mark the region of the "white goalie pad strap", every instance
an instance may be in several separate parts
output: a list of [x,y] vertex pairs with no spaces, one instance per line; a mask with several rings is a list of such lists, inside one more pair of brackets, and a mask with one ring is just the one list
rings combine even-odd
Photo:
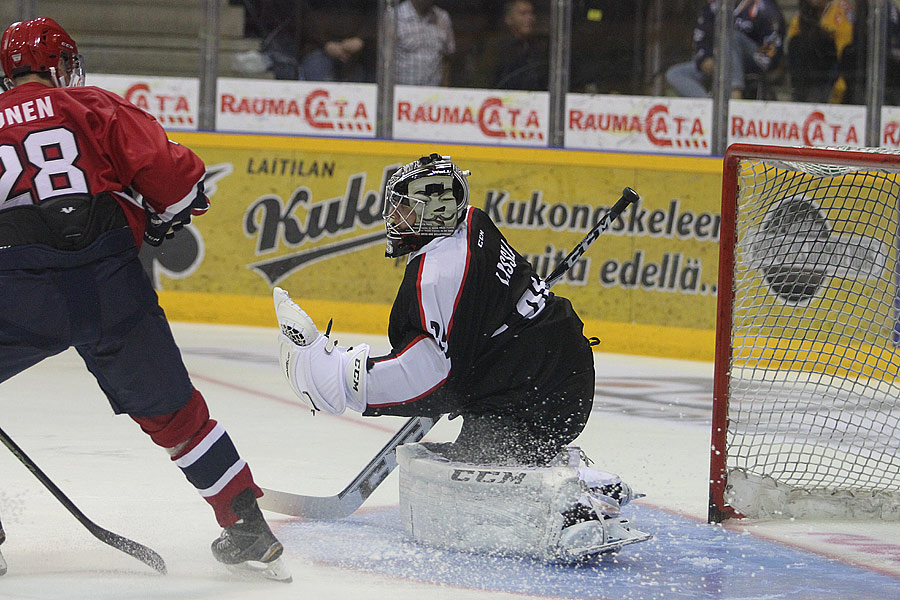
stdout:
[[582,465],[578,467],[578,476],[589,488],[597,488],[611,485],[620,484],[623,482],[618,475]]
[[578,467],[578,477],[588,488],[582,495],[578,502],[592,509],[599,515],[616,516],[620,515],[620,508],[630,501],[630,497],[625,497],[623,503],[604,493],[605,486],[625,485],[617,475],[582,465]]
[[[617,516],[621,508],[636,498],[643,497],[643,494],[635,494],[629,485],[622,480],[618,475],[588,466],[592,461],[586,458],[578,446],[569,446],[557,459],[577,466],[578,476],[587,489],[580,500],[581,504],[595,510],[597,514],[601,514],[609,516]],[[613,492],[615,497],[609,496]]]
[[332,346],[326,336],[320,335],[312,344],[305,346],[298,346],[282,334],[280,338],[281,350],[281,364],[294,392],[314,410],[321,410],[331,414],[340,415],[348,408],[362,413],[366,406],[366,363],[369,352],[369,345],[362,344],[349,350]]

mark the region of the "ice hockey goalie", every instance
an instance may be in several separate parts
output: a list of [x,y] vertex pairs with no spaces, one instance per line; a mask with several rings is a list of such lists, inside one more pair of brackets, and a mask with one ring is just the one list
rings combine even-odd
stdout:
[[410,537],[426,545],[457,550],[493,554],[529,556],[541,560],[567,562],[583,561],[603,553],[617,551],[626,545],[648,540],[653,536],[633,528],[619,510],[636,496],[618,476],[589,467],[580,448],[571,446],[547,467],[478,465],[452,461],[440,454],[441,444],[417,443],[400,446],[396,454],[400,472],[400,511]]

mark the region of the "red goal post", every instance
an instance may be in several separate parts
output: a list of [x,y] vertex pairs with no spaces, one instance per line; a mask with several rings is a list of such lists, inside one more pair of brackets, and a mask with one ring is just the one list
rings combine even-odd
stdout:
[[900,209],[900,153],[874,148],[812,148],[736,144],[729,147],[724,158],[709,499],[709,522],[735,517],[822,517],[900,519],[900,270],[898,264]]

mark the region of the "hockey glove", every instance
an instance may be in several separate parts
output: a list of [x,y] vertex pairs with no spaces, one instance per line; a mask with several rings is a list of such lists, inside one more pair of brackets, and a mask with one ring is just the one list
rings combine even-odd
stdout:
[[203,190],[202,181],[198,186],[198,193],[191,205],[184,209],[167,221],[159,215],[144,201],[144,207],[146,214],[146,222],[144,236],[144,241],[153,246],[160,246],[164,240],[172,238],[176,232],[191,222],[191,217],[204,214],[209,208],[209,201]]
[[319,332],[311,318],[297,305],[293,302],[285,290],[275,287],[273,293],[276,315],[279,324],[280,362],[283,371],[294,393],[314,411],[320,410],[337,415],[342,414],[348,407],[361,413],[366,407],[366,392],[368,345],[363,344],[347,349],[338,347],[327,335]]

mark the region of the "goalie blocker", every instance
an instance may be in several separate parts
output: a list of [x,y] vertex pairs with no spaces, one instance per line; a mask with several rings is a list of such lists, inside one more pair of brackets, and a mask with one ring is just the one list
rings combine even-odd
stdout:
[[410,536],[423,544],[460,551],[529,556],[542,560],[572,562],[615,551],[626,545],[649,540],[652,536],[633,528],[619,510],[636,496],[618,476],[588,467],[579,448],[570,446],[547,467],[479,465],[451,461],[440,454],[441,444],[413,443],[397,448],[397,461],[400,468],[400,512]]

